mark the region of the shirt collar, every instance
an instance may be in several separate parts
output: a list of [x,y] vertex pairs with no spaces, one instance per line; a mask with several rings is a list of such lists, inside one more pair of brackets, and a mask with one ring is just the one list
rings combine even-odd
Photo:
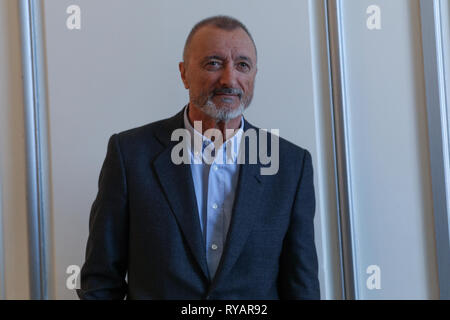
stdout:
[[[216,155],[215,162],[226,164],[233,163],[234,165],[237,161],[240,145],[243,133],[244,123],[244,117],[241,115],[241,123],[239,129],[235,132],[233,136],[223,143],[219,150],[215,150],[215,152],[211,152],[214,145],[212,141],[206,137],[192,126],[188,118],[188,110],[189,104],[184,107],[184,125],[190,134],[191,140],[188,139],[188,148],[191,152],[191,157],[195,160],[194,163],[201,163],[202,159],[211,163],[213,159],[207,159],[209,154]],[[198,139],[198,146],[202,150],[194,150],[195,142],[194,144],[195,139]],[[231,160],[226,161],[227,153]],[[208,152],[202,152],[208,148]],[[218,161],[219,159],[223,159],[222,162]]]

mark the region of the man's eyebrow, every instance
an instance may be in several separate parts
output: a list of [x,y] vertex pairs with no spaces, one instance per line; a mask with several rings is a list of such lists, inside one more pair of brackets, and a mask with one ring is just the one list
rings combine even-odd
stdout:
[[242,56],[242,55],[237,58],[241,60],[251,61],[251,59],[247,56]]
[[202,59],[202,61],[206,61],[215,59],[216,60],[226,60],[222,57],[217,55],[210,55],[212,56],[207,56]]

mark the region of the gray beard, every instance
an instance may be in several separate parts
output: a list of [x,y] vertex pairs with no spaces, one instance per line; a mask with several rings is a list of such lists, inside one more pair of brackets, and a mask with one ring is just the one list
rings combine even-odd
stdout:
[[244,103],[241,102],[238,107],[238,108],[231,110],[230,110],[226,108],[218,108],[215,104],[211,99],[208,99],[206,103],[202,106],[200,106],[200,109],[206,114],[217,121],[227,122],[230,120],[242,115],[246,108],[244,104]]

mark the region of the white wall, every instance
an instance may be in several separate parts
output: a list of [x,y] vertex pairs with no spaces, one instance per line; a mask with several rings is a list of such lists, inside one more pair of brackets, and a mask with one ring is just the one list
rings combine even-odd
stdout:
[[[403,0],[390,1],[386,0],[375,2],[381,9],[381,30],[367,30],[364,12],[375,1],[365,0],[345,0],[343,4],[344,28],[345,68],[347,87],[349,146],[354,217],[358,286],[361,299],[439,299],[432,198],[423,61],[422,51],[419,1]],[[381,270],[381,290],[369,290],[366,285],[367,275],[366,270],[369,265],[378,265]]]

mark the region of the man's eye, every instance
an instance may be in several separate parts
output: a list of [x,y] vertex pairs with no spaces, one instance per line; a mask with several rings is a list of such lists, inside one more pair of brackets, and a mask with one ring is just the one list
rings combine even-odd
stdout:
[[239,68],[242,69],[246,69],[246,70],[250,68],[250,67],[247,63],[243,62],[239,62],[241,63],[238,63]]
[[205,69],[210,71],[214,71],[220,68],[221,67],[221,63],[218,61],[210,61],[206,63],[205,68]]

